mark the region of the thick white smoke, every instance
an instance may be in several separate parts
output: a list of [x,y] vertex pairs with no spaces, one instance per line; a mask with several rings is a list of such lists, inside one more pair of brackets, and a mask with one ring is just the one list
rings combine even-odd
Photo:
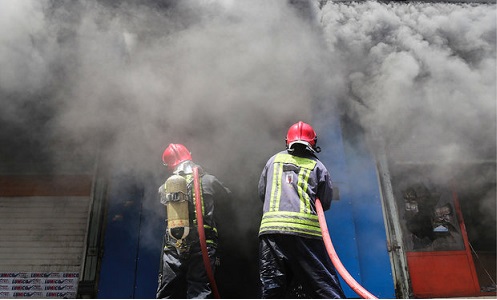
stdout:
[[346,68],[342,76],[346,79],[350,90],[345,100],[348,112],[368,130],[381,133],[386,139],[393,159],[401,161],[451,163],[495,158],[496,130],[496,21],[495,4],[406,3],[383,3],[368,1],[364,2],[338,3],[329,2],[322,8],[322,22],[328,44],[332,52],[344,61]]
[[[314,99],[326,99],[328,84],[336,85],[329,72],[323,40],[319,34],[318,21],[308,22],[317,5],[303,2],[293,6],[284,1],[218,1],[196,0],[165,1],[68,1],[9,0],[0,2],[0,21],[3,29],[0,33],[0,97],[2,105],[0,120],[11,136],[5,137],[5,159],[16,157],[32,144],[47,155],[33,154],[35,163],[49,159],[54,162],[55,172],[67,169],[67,165],[79,165],[80,157],[93,156],[96,149],[100,149],[102,166],[109,164],[115,169],[134,174],[137,181],[145,186],[144,215],[142,244],[159,239],[152,229],[162,226],[163,208],[158,205],[157,188],[167,177],[161,161],[162,150],[170,143],[183,143],[191,150],[194,160],[218,177],[233,191],[231,223],[232,236],[225,235],[226,241],[236,240],[236,263],[247,263],[251,270],[239,275],[251,277],[247,281],[258,280],[252,271],[256,269],[257,231],[261,211],[257,197],[257,181],[265,161],[275,152],[284,148],[284,139],[287,127],[300,119],[310,122]],[[30,144],[14,142],[18,136],[24,136]]]
[[22,160],[20,153],[31,146],[43,145],[45,156],[63,165],[76,163],[71,154],[92,155],[97,147],[102,151],[102,160],[138,174],[152,187],[150,201],[156,201],[155,190],[164,178],[164,170],[160,160],[163,149],[170,143],[183,143],[192,150],[194,159],[223,180],[235,191],[238,225],[257,226],[256,184],[266,158],[283,148],[286,129],[295,121],[321,122],[312,118],[313,106],[345,114],[372,132],[380,132],[386,139],[389,152],[394,160],[456,162],[495,158],[496,130],[496,4],[341,2],[328,1],[319,9],[319,1],[215,0],[148,1],[90,1],[2,0],[0,4],[0,116],[3,162],[13,158]]
[[[310,100],[315,92],[321,66],[319,40],[313,35],[311,26],[283,1],[270,2],[254,1],[243,3],[232,1],[195,1],[191,0],[159,5],[158,1],[138,3],[133,1],[116,3],[111,1],[75,3],[71,1],[3,1],[1,13],[4,31],[0,36],[2,69],[0,87],[5,94],[49,94],[45,99],[25,100],[49,102],[55,116],[50,123],[51,135],[69,137],[79,142],[97,140],[114,161],[124,162],[135,170],[151,170],[160,164],[161,150],[171,142],[180,142],[190,147],[199,161],[210,165],[235,163],[239,157],[249,153],[267,156],[260,145],[274,144],[270,128],[284,129],[292,120],[309,117]],[[18,111],[24,108],[18,99],[11,99],[1,114],[3,119],[18,119]],[[279,136],[278,146],[283,143],[283,136]]]
[[[369,136],[381,136],[384,140],[391,170],[415,180],[441,184],[457,183],[457,190],[466,207],[473,207],[482,214],[477,223],[484,224],[489,237],[496,224],[495,166],[496,152],[496,4],[396,2],[382,3],[373,1],[357,2],[329,2],[322,7],[321,17],[324,33],[331,55],[339,57],[343,63],[341,76],[347,84],[348,92],[343,96],[336,95],[341,101],[344,114],[361,125]],[[415,165],[429,167],[429,172],[420,173],[406,169]],[[484,239],[483,235],[472,230],[471,234],[475,240]],[[377,151],[375,143],[370,143],[372,150]]]
[[[282,146],[284,130],[295,119],[311,120],[311,107],[316,99],[327,102],[341,100],[347,111],[366,128],[377,130],[387,137],[393,155],[400,160],[458,161],[492,157],[495,153],[495,32],[495,4],[483,4],[340,2],[327,2],[318,13],[323,31],[322,37],[315,25],[283,1],[211,1],[189,0],[171,4],[126,2],[16,1],[3,1],[0,13],[3,31],[0,35],[0,87],[3,97],[2,121],[19,124],[33,117],[25,108],[35,105],[38,110],[50,110],[54,115],[41,130],[56,144],[65,139],[80,142],[98,140],[108,156],[136,170],[159,170],[161,150],[171,141],[188,144],[200,162],[212,167],[224,163],[229,166],[248,157],[263,162],[268,155]],[[315,13],[317,3],[312,2],[310,13]],[[321,47],[323,37],[329,49]],[[259,165],[249,171],[258,172]]]

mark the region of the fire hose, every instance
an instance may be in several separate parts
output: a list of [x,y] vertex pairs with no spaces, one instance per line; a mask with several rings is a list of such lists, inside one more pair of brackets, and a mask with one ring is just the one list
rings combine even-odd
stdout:
[[374,295],[369,292],[356,281],[345,268],[341,262],[336,252],[332,243],[326,223],[326,221],[321,203],[319,199],[316,199],[316,209],[323,238],[324,243],[329,256],[333,264],[346,283],[350,286],[352,290],[358,294],[361,298],[368,299],[378,299]]
[[198,170],[198,167],[194,166],[193,170],[194,186],[195,198],[196,212],[198,232],[199,236],[201,249],[203,260],[207,275],[209,279],[213,293],[215,298],[219,299],[220,297],[214,277],[213,271],[210,263],[210,259],[208,253],[204,227],[202,214],[201,193],[200,182]]

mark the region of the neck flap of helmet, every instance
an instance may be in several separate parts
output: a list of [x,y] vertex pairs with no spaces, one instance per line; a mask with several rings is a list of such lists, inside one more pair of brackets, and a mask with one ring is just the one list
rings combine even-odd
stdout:
[[180,163],[175,169],[173,173],[179,175],[193,174],[193,169],[196,165],[199,169],[199,174],[203,173],[202,172],[202,168],[194,163],[193,161],[187,160],[185,161]]
[[321,152],[321,148],[319,146],[313,147],[308,142],[300,140],[291,143],[287,145],[287,151],[291,154],[298,152],[304,152],[305,150],[313,154]]

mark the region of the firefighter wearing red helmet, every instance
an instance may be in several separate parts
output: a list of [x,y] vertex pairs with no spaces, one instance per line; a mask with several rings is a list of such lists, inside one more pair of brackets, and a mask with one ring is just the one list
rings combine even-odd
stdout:
[[206,244],[211,267],[214,272],[217,255],[218,236],[214,212],[215,202],[229,201],[230,191],[214,176],[206,172],[198,165],[193,162],[190,151],[183,144],[170,144],[163,153],[162,158],[164,164],[172,175],[159,187],[160,200],[166,207],[166,231],[163,238],[163,249],[159,274],[159,281],[156,298],[213,298],[213,293],[202,255],[196,217],[194,199],[196,199],[194,185],[194,168],[198,169],[200,188],[200,197]]
[[170,144],[164,151],[162,156],[162,160],[165,166],[172,172],[174,171],[179,164],[185,161],[192,161],[191,153],[184,145],[180,144]]
[[306,123],[300,121],[296,123],[289,128],[285,141],[286,141],[286,149],[293,149],[295,144],[301,144],[305,146],[309,151],[314,152],[319,152],[322,150],[316,146],[317,139],[317,135],[312,126]]
[[259,197],[263,202],[263,214],[259,232],[260,279],[262,286],[262,298],[284,298],[291,294],[291,289],[296,281],[301,286],[304,293],[311,298],[345,298],[335,269],[328,255],[323,241],[315,205],[315,199],[320,198],[324,210],[328,210],[331,204],[333,189],[329,172],[315,154],[321,150],[316,144],[317,136],[311,125],[300,121],[290,127],[286,137],[286,149],[274,155],[267,161],[260,178],[258,188]]

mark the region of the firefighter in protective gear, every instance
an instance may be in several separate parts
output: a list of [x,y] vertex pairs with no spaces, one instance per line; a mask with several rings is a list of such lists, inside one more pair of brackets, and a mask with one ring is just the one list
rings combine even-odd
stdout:
[[285,298],[290,291],[294,282],[298,282],[302,287],[305,294],[311,298],[345,298],[335,269],[327,253],[322,237],[318,218],[315,207],[315,199],[320,198],[324,210],[328,210],[331,204],[332,194],[332,183],[329,172],[316,156],[320,149],[316,146],[317,136],[313,128],[308,124],[300,121],[289,128],[286,139],[286,150],[277,153],[268,160],[262,172],[258,187],[259,196],[263,203],[263,214],[259,232],[260,279],[262,286],[262,298]]
[[172,174],[159,189],[161,203],[165,205],[166,215],[166,228],[163,243],[163,250],[159,275],[159,283],[156,298],[213,298],[211,286],[203,260],[196,220],[193,170],[195,166],[199,169],[200,193],[203,221],[208,253],[212,270],[214,270],[217,257],[218,236],[214,212],[215,202],[223,197],[229,197],[230,191],[215,177],[205,172],[193,162],[189,151],[183,144],[170,144],[163,153],[162,159],[168,170]]

